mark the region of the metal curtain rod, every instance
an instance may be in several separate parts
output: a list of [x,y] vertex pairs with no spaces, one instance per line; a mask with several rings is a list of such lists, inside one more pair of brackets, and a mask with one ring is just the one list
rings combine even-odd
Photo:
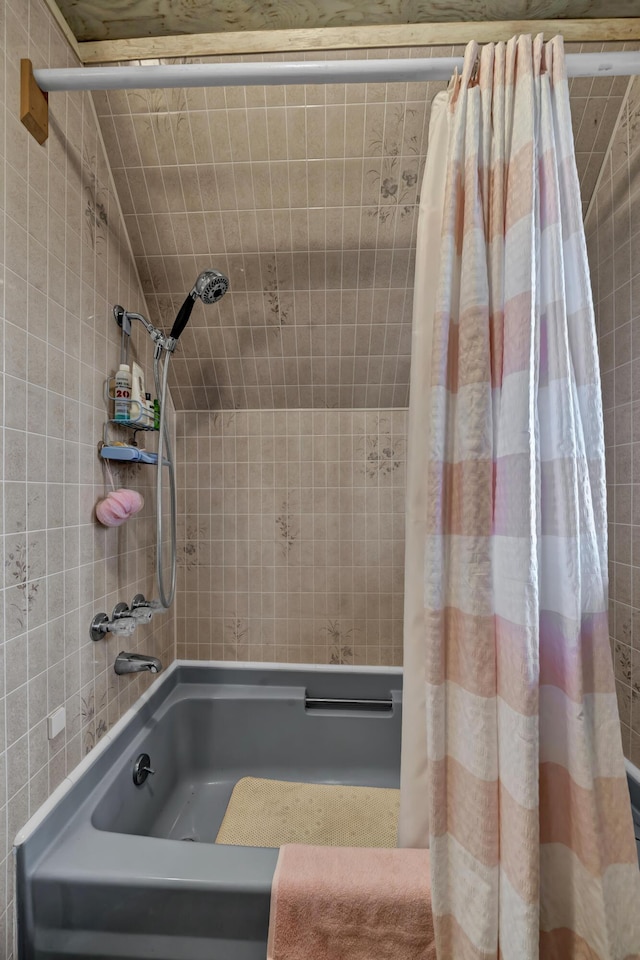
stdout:
[[[177,87],[236,86],[298,84],[363,83],[405,81],[448,81],[455,69],[462,69],[463,59],[459,57],[423,59],[331,60],[327,61],[181,64],[142,66],[33,69],[33,76],[39,88],[44,92],[120,89],[149,89]],[[640,75],[640,51],[566,54],[568,77],[624,76]]]

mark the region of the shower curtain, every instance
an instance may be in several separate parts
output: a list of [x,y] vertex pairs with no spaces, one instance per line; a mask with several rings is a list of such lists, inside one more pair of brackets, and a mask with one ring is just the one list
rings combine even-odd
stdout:
[[438,960],[628,960],[640,956],[640,883],[624,769],[607,625],[607,540],[602,413],[594,324],[561,39],[519,37],[506,44],[467,47],[463,71],[450,88],[447,168],[436,304],[413,322],[433,327],[422,496],[424,501],[423,630],[406,631],[408,663],[422,666],[422,684],[408,684],[407,721],[421,726],[426,749],[419,776],[403,775],[400,841],[429,846]]
[[425,716],[425,626],[422,571],[426,530],[426,477],[428,446],[430,371],[432,347],[433,316],[439,269],[440,241],[446,180],[449,127],[448,94],[439,92],[432,102],[428,139],[429,146],[420,198],[416,253],[417,268],[414,285],[408,436],[409,459],[407,476],[405,536],[403,725],[401,747],[401,786],[398,840],[400,847],[423,847],[428,845],[428,810],[424,800],[428,783],[428,771]]

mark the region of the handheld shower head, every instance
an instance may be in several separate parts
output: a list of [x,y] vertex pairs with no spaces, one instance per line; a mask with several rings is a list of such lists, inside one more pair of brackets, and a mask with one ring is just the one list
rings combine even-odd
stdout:
[[194,297],[197,296],[206,304],[213,303],[222,298],[229,288],[229,282],[227,277],[217,270],[211,269],[202,272],[198,277],[191,292],[190,296]]
[[229,288],[229,280],[225,275],[213,268],[202,272],[197,278],[193,288],[186,298],[178,313],[171,330],[170,337],[177,340],[183,331],[190,317],[195,301],[199,298],[206,304],[214,303],[221,299]]

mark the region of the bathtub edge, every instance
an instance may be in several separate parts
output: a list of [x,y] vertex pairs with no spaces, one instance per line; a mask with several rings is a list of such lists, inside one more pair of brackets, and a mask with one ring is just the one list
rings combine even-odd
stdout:
[[624,762],[627,775],[640,787],[640,769],[632,763],[629,759],[625,757]]
[[159,679],[144,691],[94,747],[65,778],[18,832],[13,841],[14,849],[24,844],[26,841],[78,781],[83,776],[98,762],[104,753],[128,724],[140,711],[146,702],[160,691],[177,671],[179,661],[173,661]]

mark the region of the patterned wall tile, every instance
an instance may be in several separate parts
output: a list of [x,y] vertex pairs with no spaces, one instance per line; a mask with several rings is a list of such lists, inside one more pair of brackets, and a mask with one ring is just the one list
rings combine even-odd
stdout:
[[[29,136],[18,117],[20,57],[30,56],[37,66],[74,66],[74,58],[41,0],[0,1],[2,71],[0,129],[0,442],[4,482],[0,490],[0,807],[0,957],[13,957],[13,838],[21,826],[148,685],[148,678],[115,677],[112,664],[122,646],[159,655],[167,665],[174,657],[174,621],[171,615],[159,618],[126,641],[116,639],[94,643],[88,637],[89,622],[99,610],[110,613],[117,601],[130,602],[136,591],[152,594],[154,529],[152,475],[139,467],[114,471],[114,483],[142,490],[147,500],[144,511],[120,530],[98,527],[92,510],[108,485],[96,453],[107,411],[101,383],[119,362],[119,336],[110,308],[118,300],[132,309],[146,310],[89,94],[51,95],[49,138],[42,148]],[[66,708],[66,729],[54,740],[47,739],[47,716],[59,707]],[[149,375],[151,355],[148,342],[135,335],[134,351]]]
[[640,341],[637,328],[640,317],[640,257],[637,250],[640,232],[640,85],[634,78],[607,155],[586,226],[599,344],[604,412],[609,520],[610,586],[610,630],[624,750],[634,763],[640,764],[640,498]]
[[[410,334],[417,212],[432,98],[445,84],[394,83],[378,84],[113,92],[94,95],[145,294],[156,323],[168,326],[199,271],[212,264],[230,275],[231,291],[217,307],[197,307],[182,340],[173,377],[177,407],[184,409],[404,407],[408,401]],[[592,192],[620,106],[625,79],[572,80],[572,111],[585,209]],[[306,58],[450,55],[451,47],[308,54]]]
[[285,411],[194,412],[179,414],[180,563],[178,614],[178,655],[203,659],[275,660],[291,662],[401,664],[404,563],[404,502],[406,446],[406,411]]

